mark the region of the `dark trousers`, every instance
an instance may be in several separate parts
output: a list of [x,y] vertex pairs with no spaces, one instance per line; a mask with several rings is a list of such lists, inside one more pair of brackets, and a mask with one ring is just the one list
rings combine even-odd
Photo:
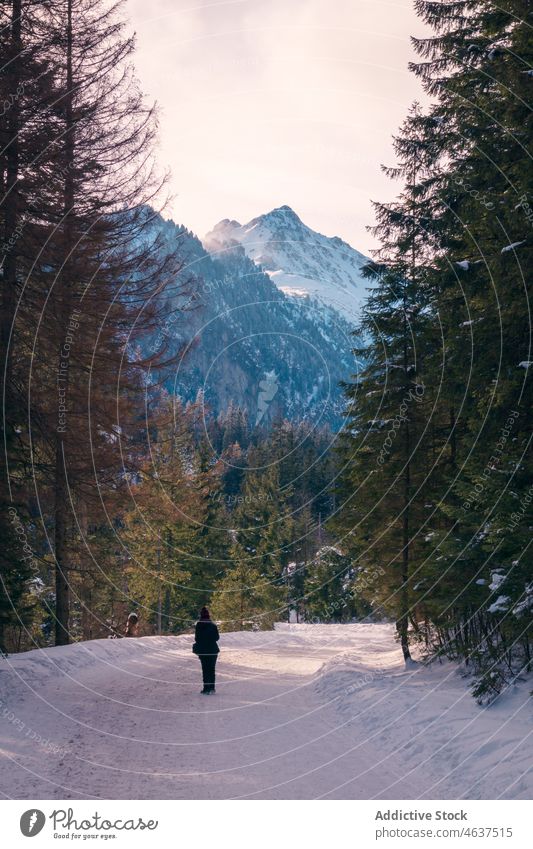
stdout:
[[217,654],[213,654],[209,655],[199,655],[202,668],[202,672],[204,689],[209,690],[215,690],[215,669],[217,658]]

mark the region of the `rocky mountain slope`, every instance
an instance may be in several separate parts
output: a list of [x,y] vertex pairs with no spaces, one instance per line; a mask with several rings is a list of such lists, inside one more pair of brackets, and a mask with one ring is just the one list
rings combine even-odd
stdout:
[[[339,383],[355,371],[352,330],[368,285],[359,272],[365,258],[339,239],[330,239],[309,229],[289,207],[282,207],[242,227],[236,222],[222,221],[202,242],[185,228],[159,218],[154,225],[171,250],[177,244],[184,263],[179,282],[189,291],[169,297],[169,318],[154,345],[164,337],[172,349],[183,348],[185,353],[166,380],[168,390],[190,401],[202,390],[206,403],[215,413],[227,408],[231,402],[247,409],[250,423],[267,425],[277,415],[340,427],[343,402]],[[186,311],[174,310],[179,305]]]

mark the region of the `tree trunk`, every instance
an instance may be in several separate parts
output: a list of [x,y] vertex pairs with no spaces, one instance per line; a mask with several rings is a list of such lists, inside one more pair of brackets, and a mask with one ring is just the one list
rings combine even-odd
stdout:
[[[15,96],[5,119],[6,136],[5,157],[5,184],[2,188],[2,203],[4,219],[3,252],[0,265],[3,276],[0,327],[0,359],[2,403],[4,413],[2,417],[2,449],[5,453],[5,469],[2,473],[0,484],[0,504],[3,512],[12,501],[9,472],[11,463],[13,431],[16,421],[12,374],[12,355],[13,345],[10,341],[15,316],[18,263],[18,245],[20,220],[18,180],[19,176],[19,144],[20,116],[19,97]],[[21,0],[13,0],[10,45],[11,59],[6,70],[12,92],[17,94],[21,78],[22,33],[21,24]],[[0,633],[0,644],[3,645],[3,633]]]
[[[19,173],[19,142],[20,118],[19,97],[15,96],[7,114],[6,127],[7,131],[6,168],[6,177],[5,194],[2,201],[5,225],[4,240],[5,251],[3,259],[2,314],[0,334],[1,338],[0,361],[3,372],[4,402],[7,413],[6,422],[8,426],[11,409],[11,360],[9,342],[15,312],[17,273],[17,229],[19,225],[18,183]],[[21,20],[21,0],[13,0],[12,9],[11,41],[12,59],[8,73],[13,93],[18,91],[21,75],[20,59],[22,51]]]
[[[70,254],[74,242],[72,234],[72,218],[74,202],[73,168],[74,162],[73,80],[72,63],[72,0],[68,0],[67,11],[66,75],[64,148],[65,154],[65,176],[63,206],[65,239],[64,244],[63,271],[57,284],[59,286],[58,333],[59,337],[58,358],[61,363],[63,342],[61,336],[65,331],[70,310],[72,282],[69,278]],[[59,419],[56,431],[55,498],[55,550],[56,576],[56,612],[55,635],[56,645],[69,644],[69,606],[70,598],[68,572],[67,532],[69,509],[69,503],[67,485],[67,459],[65,455],[63,433],[59,430]],[[64,397],[68,399],[69,369],[67,368],[60,387],[65,391]],[[65,429],[70,426],[66,419]]]
[[59,438],[56,448],[55,487],[55,587],[56,592],[55,611],[55,645],[65,645],[69,643],[69,604],[70,596],[67,566],[68,559],[67,544],[67,496],[65,476],[65,471],[63,466],[62,442]]
[[[405,422],[404,439],[404,449],[405,463],[403,479],[404,486],[402,520],[402,561],[400,595],[400,608],[401,614],[397,622],[397,626],[404,659],[406,662],[411,660],[408,635],[409,617],[409,596],[408,589],[410,544],[409,535],[410,485],[410,431],[408,418]],[[404,339],[403,352],[405,383],[407,388],[408,362],[406,309],[404,304]]]

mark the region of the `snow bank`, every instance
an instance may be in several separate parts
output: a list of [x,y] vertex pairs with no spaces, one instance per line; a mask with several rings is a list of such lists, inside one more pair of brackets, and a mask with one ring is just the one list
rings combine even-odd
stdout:
[[124,663],[138,662],[144,659],[153,662],[157,656],[158,651],[180,651],[189,650],[193,635],[185,635],[178,637],[147,637],[135,639],[103,639],[76,643],[66,646],[39,649],[12,655],[0,660],[0,689],[9,702],[28,695],[28,690],[37,693],[49,684],[55,681],[66,683],[80,683],[88,671],[97,668],[111,674]]
[[[324,666],[315,684],[319,692],[336,701],[339,712],[348,724],[360,726],[368,742],[380,748],[383,758],[399,755],[405,766],[405,773],[397,784],[396,790],[423,775],[427,785],[422,798],[531,799],[533,792],[533,747],[531,681],[509,688],[492,706],[480,708],[471,696],[468,679],[462,676],[456,665],[446,662],[404,669],[397,651],[391,651],[390,638],[363,644],[359,650],[334,659]],[[384,797],[393,798],[395,788],[384,789]],[[376,625],[371,627],[385,632],[388,626]]]

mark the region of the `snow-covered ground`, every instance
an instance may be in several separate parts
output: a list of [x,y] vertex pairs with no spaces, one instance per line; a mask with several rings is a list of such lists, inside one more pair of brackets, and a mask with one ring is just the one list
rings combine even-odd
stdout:
[[216,696],[200,696],[199,660],[191,653],[191,636],[92,641],[60,648],[33,651],[0,661],[0,747],[2,762],[0,790],[6,798],[343,798],[360,799],[531,798],[533,787],[533,751],[531,685],[522,684],[489,708],[480,709],[469,694],[467,683],[450,663],[405,671],[390,625],[280,625],[274,632],[222,634]]

